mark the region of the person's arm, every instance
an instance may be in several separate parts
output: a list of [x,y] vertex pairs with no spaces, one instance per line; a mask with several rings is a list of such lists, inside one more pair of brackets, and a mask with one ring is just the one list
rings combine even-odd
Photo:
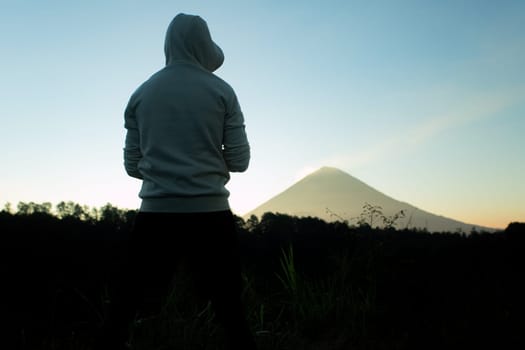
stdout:
[[232,172],[244,172],[248,167],[250,159],[250,147],[245,130],[244,117],[236,96],[233,94],[232,99],[228,113],[226,116],[225,121],[223,139],[223,156],[229,171]]
[[136,120],[133,110],[128,106],[125,112],[125,127],[127,131],[126,134],[124,152],[124,166],[127,174],[132,177],[139,179],[144,179],[138,168],[138,164],[142,157],[140,149],[140,138]]

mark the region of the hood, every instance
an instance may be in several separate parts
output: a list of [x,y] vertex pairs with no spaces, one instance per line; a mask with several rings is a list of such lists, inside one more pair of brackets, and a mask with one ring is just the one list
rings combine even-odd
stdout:
[[191,15],[180,13],[173,19],[168,27],[165,40],[165,46],[166,66],[180,60],[193,62],[198,64],[207,70],[212,72],[221,66],[224,60],[224,56],[221,49],[212,39],[206,21],[199,16]]

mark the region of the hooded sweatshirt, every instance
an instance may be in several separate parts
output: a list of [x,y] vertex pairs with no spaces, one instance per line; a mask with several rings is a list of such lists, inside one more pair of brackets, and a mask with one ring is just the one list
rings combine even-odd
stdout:
[[126,133],[124,152],[124,166],[128,175],[143,180],[139,195],[142,200],[140,210],[147,212],[204,212],[229,210],[229,191],[224,187],[230,178],[230,172],[242,172],[247,169],[250,158],[250,148],[245,130],[244,118],[235,93],[231,86],[213,73],[224,61],[223,51],[212,40],[207,24],[201,17],[180,13],[172,20],[166,32],[165,45],[166,66],[154,74],[137,88],[130,98],[124,114]]

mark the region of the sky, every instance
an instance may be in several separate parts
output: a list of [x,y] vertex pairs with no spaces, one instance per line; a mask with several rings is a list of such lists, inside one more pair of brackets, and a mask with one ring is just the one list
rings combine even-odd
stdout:
[[239,216],[255,208],[319,167],[333,165],[389,196],[435,214],[478,225],[503,228],[511,222],[525,220],[525,1],[444,0],[288,1],[218,1],[22,0],[12,1],[0,0],[0,160],[0,203],[71,201],[96,208],[107,203],[123,208],[138,209],[140,181],[126,176],[123,165],[124,128],[122,111],[135,88],[164,65],[163,41],[167,25],[178,12],[199,15],[207,21],[212,37],[225,53],[225,64],[215,72],[235,89],[243,112],[252,155],[249,169],[244,173],[233,174],[228,185],[232,210]]

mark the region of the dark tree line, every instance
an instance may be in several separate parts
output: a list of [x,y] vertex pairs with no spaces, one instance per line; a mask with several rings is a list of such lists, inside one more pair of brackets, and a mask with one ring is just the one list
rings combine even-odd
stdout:
[[[236,219],[244,270],[249,287],[248,300],[260,315],[260,305],[266,305],[266,317],[271,320],[256,326],[264,328],[268,322],[291,328],[309,343],[341,339],[341,348],[403,349],[421,347],[440,349],[454,346],[493,345],[502,348],[506,344],[525,344],[525,290],[523,281],[525,269],[525,223],[512,223],[502,232],[439,233],[411,230],[375,229],[365,223],[355,227],[343,222],[328,222],[312,217],[296,217],[275,213],[266,213],[260,218]],[[54,208],[49,204],[19,203],[16,210],[7,205],[0,213],[2,308],[9,322],[2,329],[2,339],[21,338],[26,342],[73,337],[90,340],[104,322],[107,303],[111,302],[111,278],[118,269],[125,246],[125,238],[131,227],[136,211],[120,209],[109,204],[98,210],[63,201]]]

